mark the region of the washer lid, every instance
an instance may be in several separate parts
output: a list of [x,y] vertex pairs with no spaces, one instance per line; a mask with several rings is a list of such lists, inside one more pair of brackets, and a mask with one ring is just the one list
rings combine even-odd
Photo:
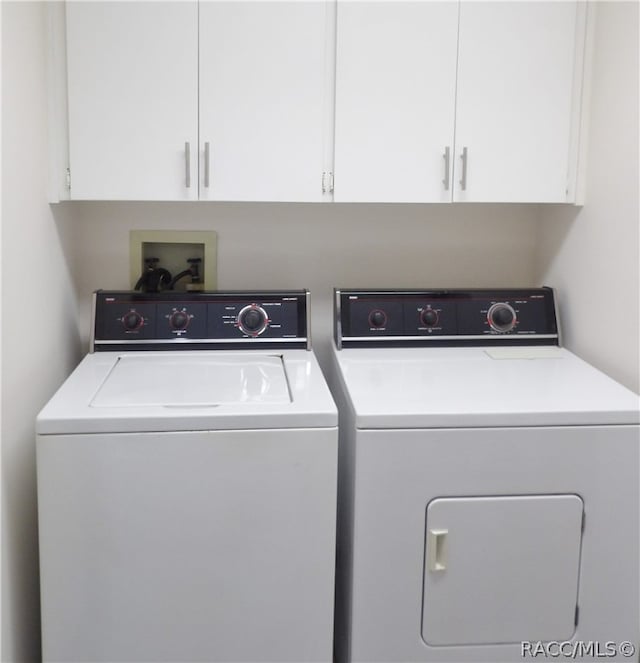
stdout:
[[426,348],[348,349],[335,352],[341,378],[353,407],[357,427],[369,429],[402,428],[458,428],[520,426],[562,426],[636,424],[640,422],[640,400],[638,396],[563,348],[498,348],[471,347],[467,348]]
[[233,430],[297,428],[301,429],[335,427],[337,423],[337,410],[313,351],[296,349],[275,352],[241,351],[165,351],[120,353],[102,352],[87,355],[38,415],[35,428],[38,434],[65,434]]
[[291,397],[282,356],[209,354],[204,356],[186,352],[182,354],[158,357],[151,354],[120,357],[89,404],[93,407],[129,407],[152,406],[177,407],[205,407],[231,403],[238,404],[265,403],[290,403]]

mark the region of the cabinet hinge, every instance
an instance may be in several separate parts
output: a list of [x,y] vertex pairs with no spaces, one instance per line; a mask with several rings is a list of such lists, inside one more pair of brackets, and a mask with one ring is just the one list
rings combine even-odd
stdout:
[[70,190],[71,188],[71,181],[70,168],[67,168],[66,171],[65,178],[66,184],[66,188]]
[[334,177],[332,172],[326,171],[322,173],[322,193],[333,193],[334,187]]

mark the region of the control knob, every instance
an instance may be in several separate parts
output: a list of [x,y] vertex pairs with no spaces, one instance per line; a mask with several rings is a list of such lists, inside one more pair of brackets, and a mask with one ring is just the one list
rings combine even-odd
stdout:
[[136,311],[131,310],[122,317],[121,321],[126,331],[135,331],[142,327],[144,323],[144,319],[142,315]]
[[174,330],[180,331],[186,329],[191,319],[187,312],[183,310],[176,310],[170,315],[169,320],[170,327]]
[[487,313],[488,322],[492,329],[499,332],[508,332],[512,330],[516,323],[516,314],[514,309],[508,304],[503,302],[492,304]]
[[422,312],[420,317],[421,321],[424,325],[428,327],[432,327],[436,325],[438,321],[438,314],[436,310],[429,308],[425,308]]
[[369,323],[371,327],[380,328],[385,326],[387,322],[387,317],[384,311],[377,309],[371,312],[369,316]]
[[240,330],[244,333],[251,336],[257,336],[264,332],[268,326],[269,320],[266,312],[262,307],[252,304],[243,308],[239,313],[237,319],[237,323]]

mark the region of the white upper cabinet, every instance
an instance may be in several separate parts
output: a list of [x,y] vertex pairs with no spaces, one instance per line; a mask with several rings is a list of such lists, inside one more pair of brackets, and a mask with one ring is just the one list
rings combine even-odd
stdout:
[[585,33],[577,2],[358,2],[338,0],[337,33],[335,145],[335,201],[439,202],[572,202],[568,179],[575,174],[576,142],[572,127],[580,95],[579,78],[575,76]]
[[[577,15],[577,4],[573,2],[466,2],[461,4],[455,137],[456,148],[454,200],[486,202],[567,202]],[[463,161],[461,156],[466,146],[466,189],[461,186]]]
[[67,85],[68,89],[70,197],[76,200],[197,200],[198,80],[197,23],[198,7],[196,2],[78,2],[66,4]]
[[327,2],[246,2],[242,0],[200,3],[188,0],[177,2],[68,2],[66,8],[71,199],[138,200],[253,200],[318,201],[323,199],[326,117]]
[[230,0],[210,1],[182,0],[165,2],[72,1],[66,3],[66,46],[70,189],[71,200],[181,200],[405,202],[575,202],[586,10],[580,1],[457,2],[409,0]]
[[324,94],[325,90],[326,2],[300,2],[201,2],[200,7],[200,80],[201,200],[322,201]]
[[[451,170],[455,111],[458,5],[452,2],[359,2],[351,0],[339,0],[337,10],[336,97],[335,136],[335,182],[334,197],[336,201],[415,202],[446,202],[451,200]],[[450,158],[444,158],[448,147]]]

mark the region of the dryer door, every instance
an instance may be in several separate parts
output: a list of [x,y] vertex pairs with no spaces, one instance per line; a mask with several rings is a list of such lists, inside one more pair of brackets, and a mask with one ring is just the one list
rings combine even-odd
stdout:
[[428,645],[458,645],[516,643],[523,641],[554,640],[562,641],[572,637],[575,627],[582,530],[583,501],[579,496],[561,495],[439,498],[429,502],[426,513],[425,558],[422,636]]

